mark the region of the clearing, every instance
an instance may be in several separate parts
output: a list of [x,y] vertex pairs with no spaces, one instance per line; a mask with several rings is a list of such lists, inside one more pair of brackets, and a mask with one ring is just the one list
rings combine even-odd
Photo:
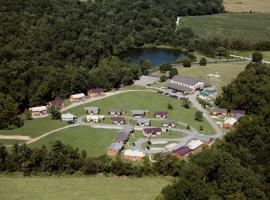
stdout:
[[[247,57],[251,58],[254,51],[233,51],[230,53],[236,55],[240,56]],[[261,52],[263,55],[263,60],[268,61],[270,61],[270,51],[261,51]]]
[[139,178],[117,177],[114,176],[110,177],[99,176],[87,177],[76,177],[72,176],[64,177],[18,177],[0,176],[0,199],[16,200],[18,199],[37,200],[35,199],[44,200],[72,200],[76,199],[85,200],[110,200],[115,199],[119,200],[134,199],[134,198],[142,200],[153,200],[160,192],[162,188],[171,182],[172,178],[160,177],[149,177]]
[[[188,68],[181,67],[177,67],[178,71],[180,75],[193,77],[207,81],[208,81],[216,85],[217,89],[220,94],[221,90],[221,87],[226,85],[230,83],[233,79],[237,77],[238,74],[244,70],[246,66],[249,62],[247,61],[242,61],[244,62],[225,63],[209,64],[206,66],[200,66],[197,64],[192,65],[192,67]],[[159,83],[155,85],[152,86],[156,87],[161,87],[167,84],[169,82],[165,82],[163,83]],[[214,77],[210,77],[209,74],[216,74],[221,76],[218,78]],[[158,76],[161,74],[158,70],[157,72],[153,73]]]
[[179,26],[184,27],[190,27],[194,32],[197,36],[204,38],[214,38],[212,37],[227,39],[236,39],[249,41],[253,42],[257,42],[266,41],[270,36],[270,14],[257,13],[253,14],[241,13],[226,13],[228,14],[223,14],[200,16],[193,16],[183,17],[181,22]]
[[38,147],[40,148],[43,144],[47,146],[47,147],[57,140],[58,140],[62,142],[67,145],[71,145],[72,147],[77,148],[81,151],[82,150],[86,150],[88,156],[99,156],[105,154],[106,154],[106,150],[108,146],[110,146],[114,138],[119,134],[119,130],[103,129],[98,129],[92,128],[85,126],[81,126],[77,127],[74,127],[70,128],[57,132],[53,133],[48,136],[41,139],[29,145],[32,148]]
[[270,13],[270,5],[269,0],[224,0],[224,5],[226,10],[230,12],[246,12],[253,11],[257,12]]

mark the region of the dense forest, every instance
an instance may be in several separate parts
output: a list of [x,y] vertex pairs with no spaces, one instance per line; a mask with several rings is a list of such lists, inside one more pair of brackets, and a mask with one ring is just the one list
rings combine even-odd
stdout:
[[[147,73],[148,66],[135,66],[112,56],[117,56],[122,52],[130,48],[140,46],[146,43],[182,45],[189,38],[193,36],[192,32],[185,28],[175,31],[175,21],[177,16],[212,14],[219,13],[224,10],[222,0],[142,0],[106,0],[90,1],[68,0],[12,0],[8,1],[0,0],[0,93],[4,94],[2,102],[11,97],[18,104],[19,112],[30,106],[39,106],[56,97],[67,98],[71,93],[85,92],[91,87],[102,87],[106,89],[116,88],[122,85],[128,85],[142,74]],[[1,109],[6,110],[4,103]],[[13,124],[17,122],[9,122]]]

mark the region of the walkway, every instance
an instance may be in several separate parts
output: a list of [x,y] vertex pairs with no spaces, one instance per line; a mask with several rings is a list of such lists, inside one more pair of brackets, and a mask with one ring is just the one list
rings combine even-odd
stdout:
[[[231,54],[230,56],[235,58],[239,58],[243,60],[253,61],[252,60],[252,58],[244,57]],[[270,64],[270,61],[268,61],[262,60],[262,63],[269,64]]]

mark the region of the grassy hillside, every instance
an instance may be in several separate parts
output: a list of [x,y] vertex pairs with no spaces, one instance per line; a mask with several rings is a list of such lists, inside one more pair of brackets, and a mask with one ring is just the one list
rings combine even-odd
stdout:
[[[204,122],[199,122],[194,120],[195,109],[186,109],[181,106],[181,102],[175,99],[160,95],[156,93],[140,91],[141,92],[130,92],[124,93],[110,97],[97,101],[85,104],[71,109],[67,111],[74,114],[77,116],[85,115],[86,114],[83,108],[87,106],[98,106],[101,110],[101,114],[107,114],[111,108],[120,108],[124,109],[128,111],[128,115],[131,115],[130,111],[133,109],[146,109],[150,111],[150,117],[154,117],[153,115],[155,111],[169,111],[169,119],[174,120],[181,121],[186,123],[198,129],[198,131],[200,126],[203,126],[207,134],[214,132],[212,128],[204,119]],[[172,111],[167,109],[168,103],[170,103],[174,108]]]
[[183,27],[190,27],[195,33],[201,37],[208,38],[216,37],[221,38],[235,39],[248,40],[252,42],[258,42],[262,41],[269,40],[270,36],[270,14],[264,14],[260,13],[252,14],[234,13],[225,14],[204,16],[193,16],[183,17],[180,26]]
[[12,177],[0,176],[0,199],[5,200],[37,200],[35,199],[44,200],[72,200],[76,199],[83,200],[119,200],[134,199],[134,198],[142,200],[153,200],[161,190],[165,186],[171,181],[165,178],[138,178],[116,177],[105,177],[101,176],[89,177],[32,177],[28,178],[22,177]]
[[259,12],[270,13],[270,1],[268,0],[224,0],[224,5],[226,10],[232,12],[248,12],[251,10],[257,12]]

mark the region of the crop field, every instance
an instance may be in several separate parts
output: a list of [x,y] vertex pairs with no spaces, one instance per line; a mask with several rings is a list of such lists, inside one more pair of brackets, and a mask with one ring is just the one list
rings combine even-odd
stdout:
[[194,33],[200,37],[207,38],[211,38],[236,39],[246,40],[251,42],[255,42],[266,41],[270,36],[270,14],[257,13],[253,14],[237,13],[227,13],[229,14],[224,14],[201,16],[193,16],[183,17],[179,26],[182,27],[190,27],[194,32]]
[[[135,92],[131,92],[123,93],[116,95],[97,101],[85,104],[71,109],[67,111],[76,115],[77,116],[86,115],[86,114],[83,108],[87,106],[98,106],[101,110],[101,114],[108,114],[109,110],[113,108],[121,108],[127,110],[129,116],[131,115],[130,111],[133,109],[141,109],[150,110],[150,115],[146,117],[154,117],[153,115],[155,111],[168,111],[169,115],[169,119],[183,122],[188,124],[199,130],[199,126],[203,126],[204,130],[207,134],[213,133],[213,129],[206,121],[200,122],[194,120],[194,117],[196,110],[192,108],[190,109],[183,108],[181,105],[181,101],[161,95],[156,93],[144,91],[137,91]],[[168,110],[167,106],[169,103],[173,106],[174,110]]]
[[71,176],[66,177],[62,176],[58,177],[10,177],[1,175],[0,178],[0,199],[5,200],[38,200],[72,200],[76,199],[85,200],[124,200],[128,199],[153,200],[160,192],[162,188],[171,182],[172,178],[150,177],[138,178],[118,177],[112,176],[114,177],[95,176],[91,177],[77,177]]
[[226,10],[230,12],[246,12],[253,11],[257,12],[270,13],[270,4],[269,0],[224,0],[224,5]]

